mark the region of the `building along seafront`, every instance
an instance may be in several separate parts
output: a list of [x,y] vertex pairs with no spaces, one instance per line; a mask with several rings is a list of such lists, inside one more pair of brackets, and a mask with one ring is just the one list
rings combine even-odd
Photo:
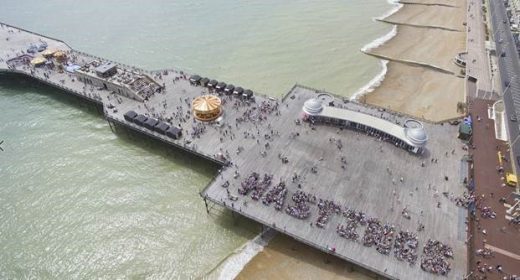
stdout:
[[[392,279],[436,279],[440,278],[461,279],[465,276],[467,260],[465,221],[467,210],[454,202],[463,196],[467,175],[466,154],[457,138],[457,127],[447,124],[421,123],[399,114],[347,101],[332,94],[296,84],[281,100],[257,94],[247,90],[225,92],[209,79],[196,82],[190,81],[190,75],[180,70],[149,71],[103,59],[73,49],[63,42],[11,26],[3,24],[0,29],[1,72],[16,73],[28,76],[100,105],[108,122],[131,129],[222,165],[222,169],[200,193],[209,212],[216,206],[226,208],[314,247]],[[37,67],[18,57],[25,56],[29,45],[42,42],[65,53],[68,60],[59,62],[50,58]],[[193,116],[192,100],[209,95],[218,97],[218,108],[197,107],[198,120]],[[206,122],[205,113],[218,112],[218,119]],[[173,127],[176,133],[165,133]],[[33,59],[40,55],[29,54]]]

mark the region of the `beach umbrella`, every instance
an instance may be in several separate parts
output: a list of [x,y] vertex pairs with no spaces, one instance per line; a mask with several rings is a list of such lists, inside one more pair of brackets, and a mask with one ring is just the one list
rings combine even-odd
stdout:
[[34,58],[31,60],[31,64],[34,66],[38,66],[42,65],[47,61],[44,57],[40,56],[39,56],[35,58]]
[[56,51],[54,50],[48,49],[43,52],[42,53],[43,56],[47,58],[50,57],[52,57]]

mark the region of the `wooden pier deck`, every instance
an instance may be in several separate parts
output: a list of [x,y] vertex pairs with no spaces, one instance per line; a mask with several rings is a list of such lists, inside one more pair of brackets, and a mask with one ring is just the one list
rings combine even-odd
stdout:
[[[0,29],[0,71],[23,74],[102,105],[106,120],[128,127],[224,166],[226,162],[220,155],[225,156],[232,164],[222,169],[220,173],[201,193],[202,197],[293,237],[298,240],[375,272],[384,277],[395,279],[442,279],[447,278],[425,272],[419,266],[423,246],[430,237],[452,246],[455,258],[450,259],[452,269],[447,279],[462,279],[466,272],[465,220],[466,210],[458,207],[441,193],[448,192],[458,197],[464,191],[462,180],[466,173],[462,160],[465,154],[457,138],[457,126],[424,124],[429,136],[426,152],[419,157],[391,144],[352,130],[341,130],[334,126],[318,125],[312,128],[306,123],[297,124],[304,101],[320,94],[316,90],[296,85],[282,100],[256,95],[255,102],[245,102],[240,98],[223,96],[224,125],[202,124],[192,119],[189,105],[194,97],[210,93],[205,87],[191,85],[182,71],[176,70],[149,71],[117,63],[120,68],[148,74],[164,87],[163,92],[154,94],[147,102],[140,102],[79,82],[75,74],[21,65],[9,68],[6,61],[20,54],[30,44],[43,40],[52,48],[65,49],[78,65],[93,60],[106,60],[74,50],[61,41],[3,24]],[[344,208],[352,208],[396,226],[397,230],[417,231],[419,222],[425,225],[425,231],[418,232],[419,246],[418,251],[419,261],[413,266],[397,260],[392,253],[388,256],[378,253],[374,247],[369,248],[341,237],[336,233],[336,226],[347,221],[340,215],[332,215],[324,229],[309,225],[318,217],[317,205],[312,205],[309,219],[299,220],[251,198],[236,193],[241,181],[252,172],[273,175],[273,186],[284,180],[289,191],[283,208],[292,203],[291,195],[299,189],[323,199],[333,200]],[[183,136],[177,141],[126,121],[123,116],[129,110],[167,120],[183,129]],[[343,100],[331,95],[319,95],[341,106],[402,123],[404,117]],[[406,206],[412,219],[405,219],[400,213]],[[341,167],[341,156],[346,159],[346,170]],[[340,139],[343,146],[341,150],[333,143]],[[295,173],[300,177],[295,183],[291,179]],[[358,233],[363,236],[364,226],[359,226]],[[287,157],[288,162],[283,164],[279,157]],[[204,130],[197,134],[192,134],[195,128]],[[226,188],[221,187],[227,180],[230,185]],[[261,109],[269,112],[260,114]],[[433,164],[432,159],[439,159]]]

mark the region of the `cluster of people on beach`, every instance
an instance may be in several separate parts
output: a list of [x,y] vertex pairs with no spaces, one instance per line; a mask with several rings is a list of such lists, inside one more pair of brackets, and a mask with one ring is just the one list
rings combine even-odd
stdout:
[[451,266],[447,258],[453,258],[453,251],[451,247],[442,243],[442,242],[436,240],[428,239],[428,240],[423,249],[423,254],[421,260],[421,269],[428,272],[445,276],[448,274],[451,269]]

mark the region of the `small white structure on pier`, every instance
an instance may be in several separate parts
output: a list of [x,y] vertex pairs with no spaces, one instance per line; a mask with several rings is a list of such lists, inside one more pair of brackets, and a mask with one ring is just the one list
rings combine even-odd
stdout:
[[313,98],[306,101],[302,109],[303,113],[303,118],[314,123],[319,122],[328,123],[364,131],[370,134],[384,139],[413,153],[418,154],[422,152],[428,140],[428,137],[422,124],[418,121],[410,119],[405,121],[404,126],[399,125],[380,118],[359,112],[331,106],[324,106],[318,98]]

